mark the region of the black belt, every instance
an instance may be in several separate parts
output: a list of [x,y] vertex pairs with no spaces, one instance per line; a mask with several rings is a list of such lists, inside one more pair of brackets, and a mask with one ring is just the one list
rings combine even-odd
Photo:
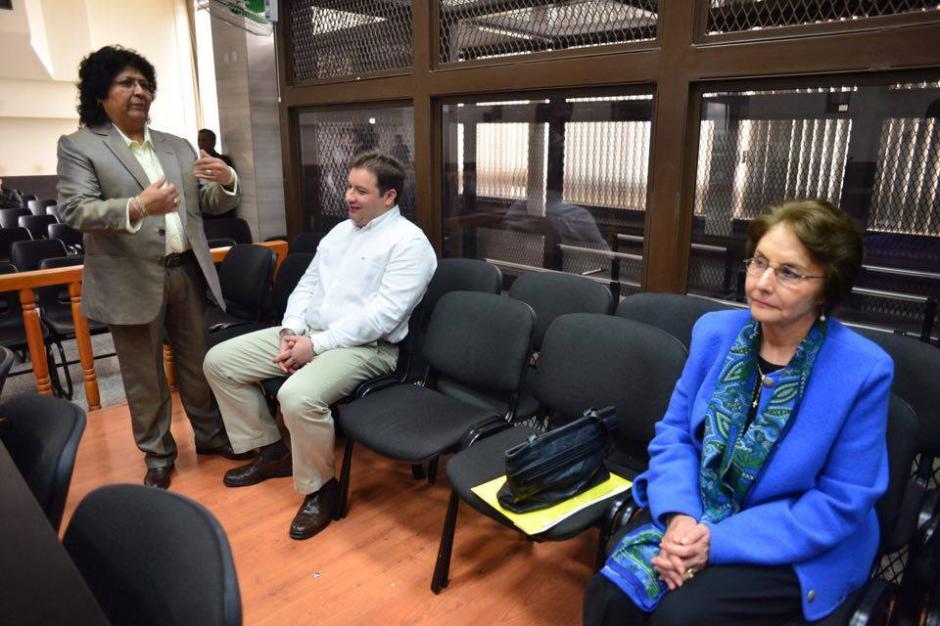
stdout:
[[178,267],[190,261],[195,261],[195,256],[192,250],[188,250],[182,253],[172,253],[166,256],[164,260],[164,264],[166,268],[173,268]]

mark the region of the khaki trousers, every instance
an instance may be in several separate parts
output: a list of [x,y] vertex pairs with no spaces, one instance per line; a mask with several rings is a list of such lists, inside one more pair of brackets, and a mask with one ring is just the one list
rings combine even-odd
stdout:
[[[397,362],[398,348],[384,341],[356,347],[334,349],[319,355],[288,378],[278,393],[278,400],[285,424],[291,435],[294,488],[301,494],[313,493],[335,475],[334,445],[335,441],[334,427],[330,406],[353,392],[361,381],[393,372]],[[284,374],[272,360],[278,353],[280,327],[274,327],[235,337],[212,348],[206,356],[203,370],[215,394],[232,447],[237,452],[243,452],[276,442],[282,438],[261,391],[259,381]]]

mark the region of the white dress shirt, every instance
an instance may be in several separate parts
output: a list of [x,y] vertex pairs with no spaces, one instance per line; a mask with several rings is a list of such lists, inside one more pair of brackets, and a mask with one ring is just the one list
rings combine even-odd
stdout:
[[358,346],[382,339],[392,343],[400,342],[408,333],[408,318],[423,296],[437,265],[435,252],[423,232],[401,214],[396,206],[359,229],[351,219],[338,224],[320,241],[316,255],[289,298],[282,326],[299,333],[309,330],[315,352],[319,354],[335,348]]

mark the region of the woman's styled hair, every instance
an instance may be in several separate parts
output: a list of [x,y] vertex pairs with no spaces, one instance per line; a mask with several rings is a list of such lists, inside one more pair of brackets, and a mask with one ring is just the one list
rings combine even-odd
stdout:
[[396,203],[401,201],[405,175],[401,164],[397,159],[377,150],[373,150],[357,154],[349,164],[349,169],[365,169],[375,175],[380,194],[384,195],[389,189],[394,189],[396,193]]
[[156,93],[156,77],[153,65],[136,51],[118,46],[105,46],[83,58],[80,64],[78,88],[79,94],[78,112],[81,126],[95,126],[107,123],[109,119],[101,103],[107,97],[114,79],[120,72],[129,67],[137,69],[152,86],[151,95]]
[[825,267],[825,276],[823,286],[823,312],[828,314],[848,296],[861,267],[864,247],[862,237],[852,218],[839,208],[824,200],[804,200],[788,202],[766,208],[763,214],[747,226],[747,257],[753,256],[757,244],[768,231],[779,224],[787,224],[814,260]]

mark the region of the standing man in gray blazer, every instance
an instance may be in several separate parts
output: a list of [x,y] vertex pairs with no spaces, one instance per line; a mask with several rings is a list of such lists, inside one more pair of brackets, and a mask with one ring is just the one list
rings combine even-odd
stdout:
[[163,367],[163,345],[165,336],[173,348],[182,404],[195,432],[197,453],[246,458],[233,452],[201,367],[206,351],[206,287],[221,306],[224,302],[203,229],[202,213],[221,213],[237,205],[237,174],[222,161],[203,152],[199,159],[186,139],[148,129],[149,109],[156,91],[155,69],[144,57],[126,48],[106,46],[84,58],[79,68],[79,130],[58,140],[58,201],[63,221],[84,233],[83,314],[109,324],[119,361],[136,443],[146,456],[146,485],[167,489],[178,451],[170,430],[172,404]]

